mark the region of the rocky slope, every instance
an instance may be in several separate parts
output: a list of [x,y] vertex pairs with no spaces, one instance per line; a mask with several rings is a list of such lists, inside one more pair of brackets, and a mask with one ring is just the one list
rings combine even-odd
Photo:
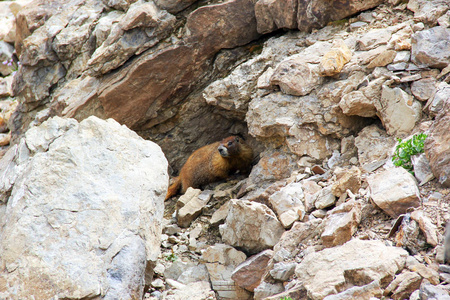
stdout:
[[[302,1],[254,0],[202,1],[150,1],[73,0],[62,1],[1,1],[0,58],[1,135],[0,186],[0,294],[2,298],[34,298],[183,299],[434,299],[449,299],[450,268],[444,264],[444,227],[449,220],[450,182],[450,87],[450,9],[446,0],[376,1]],[[231,134],[241,134],[259,155],[248,179],[239,174],[201,190],[189,189],[185,195],[162,204],[168,181],[166,157],[175,175],[193,150]],[[425,153],[413,159],[414,176],[401,167],[394,167],[391,158],[398,139],[426,132]]]

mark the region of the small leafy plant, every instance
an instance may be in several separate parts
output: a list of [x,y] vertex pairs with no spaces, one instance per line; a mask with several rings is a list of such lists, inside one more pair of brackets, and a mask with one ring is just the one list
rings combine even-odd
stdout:
[[172,252],[171,254],[166,256],[166,261],[176,262],[174,261],[176,261],[178,257]]
[[288,296],[286,297],[280,298],[280,300],[294,300],[290,297]]
[[400,166],[404,168],[410,172],[410,173],[414,174],[413,169],[412,161],[411,160],[411,156],[425,152],[424,151],[424,143],[427,136],[425,133],[415,134],[411,139],[404,141],[402,139],[398,139],[399,144],[397,146],[393,156],[392,160],[395,166]]

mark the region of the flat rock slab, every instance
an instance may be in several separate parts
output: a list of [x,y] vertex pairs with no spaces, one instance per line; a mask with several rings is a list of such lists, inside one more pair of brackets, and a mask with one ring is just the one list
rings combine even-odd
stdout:
[[322,299],[329,295],[338,293],[344,285],[357,286],[368,284],[374,281],[389,278],[393,278],[397,272],[403,269],[408,253],[407,251],[401,248],[386,246],[384,242],[380,241],[366,241],[354,239],[341,246],[325,249],[321,251],[308,254],[296,268],[295,272],[299,280],[303,282],[310,298],[314,300]]

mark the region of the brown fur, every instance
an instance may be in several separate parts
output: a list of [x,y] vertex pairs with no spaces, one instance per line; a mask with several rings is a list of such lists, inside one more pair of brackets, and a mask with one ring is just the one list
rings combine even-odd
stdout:
[[[196,150],[188,159],[182,168],[179,175],[169,187],[165,200],[175,196],[180,190],[183,195],[189,187],[198,188],[207,184],[224,179],[237,171],[248,173],[251,168],[251,163],[253,159],[253,150],[240,138],[235,136],[231,136],[219,142],[207,145]],[[224,156],[225,152],[228,154]]]

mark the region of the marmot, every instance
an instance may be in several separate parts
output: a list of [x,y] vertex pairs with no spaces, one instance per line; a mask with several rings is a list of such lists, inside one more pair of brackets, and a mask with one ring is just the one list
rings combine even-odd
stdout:
[[252,148],[245,144],[242,138],[235,136],[230,136],[219,142],[207,145],[200,148],[192,153],[182,168],[179,175],[169,187],[165,200],[169,199],[181,191],[183,195],[189,187],[198,188],[204,185],[227,178],[230,175],[237,171],[247,173],[250,171],[253,158],[253,153]]

